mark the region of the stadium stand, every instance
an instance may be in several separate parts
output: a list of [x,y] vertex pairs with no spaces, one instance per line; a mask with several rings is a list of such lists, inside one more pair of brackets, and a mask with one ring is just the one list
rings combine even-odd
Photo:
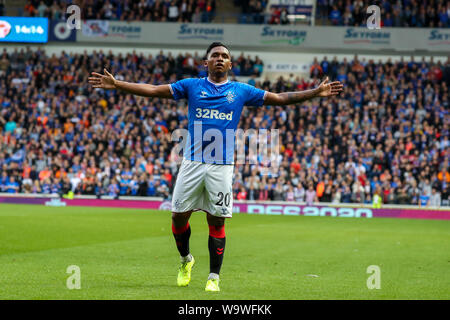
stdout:
[[[450,27],[450,5],[448,1],[442,0],[432,0],[419,2],[415,0],[379,0],[375,1],[363,0],[356,1],[346,0],[316,0],[315,25],[322,25],[349,26],[365,26],[367,17],[366,10],[369,5],[378,5],[381,10],[381,27],[417,27],[446,28]],[[284,24],[289,24],[296,23],[295,19],[291,18],[294,14],[293,10],[300,10],[292,5],[287,5],[283,7],[273,5],[272,1],[258,0],[247,0],[245,1],[234,1],[235,5],[240,6],[242,10],[243,15],[250,18],[244,19],[240,22],[253,23]],[[305,6],[303,10],[307,12],[307,7]]]
[[[310,79],[280,78],[274,81],[251,78],[255,86],[276,92],[312,88],[323,75],[345,82],[345,93],[331,100],[314,100],[297,106],[246,108],[239,127],[243,129],[256,128],[278,128],[281,133],[281,152],[277,162],[280,169],[277,175],[263,175],[258,165],[235,165],[234,196],[239,199],[286,200],[303,202],[370,203],[376,193],[382,197],[384,203],[429,205],[439,203],[448,206],[450,183],[449,154],[449,111],[450,60],[436,62],[431,58],[420,60],[376,62],[355,56],[352,60],[332,58],[311,61]],[[186,76],[201,77],[206,75],[199,56],[188,54],[173,56],[169,51],[147,56],[134,52],[126,55],[101,52],[78,54],[47,55],[43,49],[3,51],[0,56],[0,188],[2,192],[47,193],[64,194],[71,190],[76,194],[107,195],[116,197],[122,195],[170,197],[178,166],[172,154],[171,131],[187,127],[187,106],[170,100],[141,98],[114,91],[104,91],[91,88],[87,82],[88,72],[101,70],[107,64],[118,79],[155,84],[173,82]],[[234,76],[245,74],[263,75],[264,63],[257,57],[242,56],[235,58]]]
[[28,0],[23,9],[23,16],[40,17],[46,17],[50,19],[57,20],[64,19],[67,6],[70,3],[78,4],[83,10],[81,14],[84,19],[118,20],[135,21],[170,22],[195,22],[200,23],[211,22],[214,17],[216,6],[216,0],[154,0],[122,1],[116,0],[96,1],[65,1],[49,0],[45,1],[35,0]]
[[372,1],[366,0],[353,1],[347,0],[341,0],[337,1],[331,0],[317,0],[316,20],[317,24],[329,24],[339,26],[364,26],[366,22],[366,8],[371,5],[378,5],[381,10],[381,27],[417,27],[446,28],[450,27],[449,21],[450,13],[450,2],[443,0],[430,0],[426,1],[406,0],[397,1],[391,0]]
[[[55,20],[64,19],[67,5],[73,2],[83,8],[82,18],[89,19],[166,22],[183,22],[206,23],[214,21],[218,4],[215,0],[129,0],[125,1],[111,0],[102,1],[94,0],[72,1],[42,0],[27,0],[24,6],[15,10],[10,14],[23,16],[46,17]],[[420,2],[416,0],[379,0],[375,1],[363,0],[356,1],[344,0],[316,0],[315,25],[354,26],[365,26],[367,17],[366,10],[369,5],[378,5],[381,10],[381,27],[417,27],[446,28],[450,27],[450,2],[443,0],[429,0]],[[235,8],[239,8],[238,12],[229,6],[221,4],[220,18],[216,22],[221,23],[225,22],[259,24],[284,24],[311,23],[312,6],[274,5],[274,1],[264,0],[236,0],[232,2]],[[4,0],[0,0],[0,16],[4,6]],[[303,15],[302,19],[292,18],[299,13]]]

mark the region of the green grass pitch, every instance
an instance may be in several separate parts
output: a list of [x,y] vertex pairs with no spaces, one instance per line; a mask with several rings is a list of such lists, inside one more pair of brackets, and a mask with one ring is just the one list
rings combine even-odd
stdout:
[[[170,212],[135,209],[114,209],[79,207],[53,207],[1,204],[0,209],[0,299],[223,299],[273,299],[277,300],[306,299],[450,299],[450,221],[377,218],[350,218],[258,215],[236,214],[226,222],[227,243],[221,274],[221,293],[205,293],[204,288],[209,270],[209,259],[207,246],[208,230],[204,212],[194,213],[191,219],[191,251],[196,259],[190,286],[182,288],[176,287],[176,277],[179,259],[171,231]],[[67,278],[72,276],[66,272],[69,265],[79,265],[81,273],[81,289],[69,290],[66,285]],[[366,280],[372,275],[366,272],[369,265],[379,265],[381,289],[368,290]]]

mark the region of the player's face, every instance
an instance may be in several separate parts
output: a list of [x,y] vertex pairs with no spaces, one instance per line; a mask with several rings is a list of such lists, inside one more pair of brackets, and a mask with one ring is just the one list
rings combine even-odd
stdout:
[[205,63],[208,68],[208,71],[215,74],[226,74],[230,70],[232,65],[231,62],[231,58],[228,50],[224,47],[214,47],[210,52]]

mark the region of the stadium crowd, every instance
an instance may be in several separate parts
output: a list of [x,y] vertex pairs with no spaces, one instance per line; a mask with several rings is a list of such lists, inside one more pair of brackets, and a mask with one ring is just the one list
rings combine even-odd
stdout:
[[[239,127],[243,129],[279,129],[281,140],[279,157],[270,160],[280,169],[275,172],[264,171],[261,165],[236,165],[233,188],[236,199],[314,202],[370,203],[376,194],[386,203],[436,205],[449,205],[450,175],[449,111],[450,59],[443,63],[432,60],[385,62],[367,61],[356,56],[351,61],[332,59],[315,59],[311,67],[311,80],[292,76],[286,79],[255,81],[255,86],[275,92],[312,89],[324,75],[345,82],[345,92],[331,99],[316,99],[296,106],[245,108]],[[2,192],[42,193],[108,195],[158,196],[170,198],[178,168],[177,155],[170,152],[174,145],[170,135],[176,128],[187,128],[187,105],[167,99],[151,99],[91,88],[86,80],[90,72],[102,70],[105,65],[120,80],[157,84],[170,83],[187,76],[202,77],[206,75],[200,56],[187,54],[175,56],[161,51],[155,56],[132,53],[126,55],[98,52],[79,54],[46,55],[45,50],[20,50],[0,53],[0,188]],[[263,72],[263,64],[258,57],[250,58],[241,54],[234,63],[232,78],[243,70],[253,70],[255,75]]]
[[340,26],[365,26],[367,17],[366,10],[370,5],[379,5],[381,16],[381,27],[418,27],[441,28],[446,28],[450,27],[450,2],[443,0],[428,0],[424,1],[410,0],[380,0],[376,1],[362,0],[350,1],[352,0],[317,0],[317,11],[316,16],[319,23]]
[[56,20],[65,19],[67,8],[70,4],[75,4],[82,8],[81,16],[84,19],[118,20],[133,21],[174,22],[188,22],[199,23],[209,22],[213,19],[216,8],[216,0],[107,0],[103,1],[95,0],[82,0],[74,1],[52,0],[28,0],[24,8],[24,16],[45,17]]
[[[22,11],[24,16],[45,17],[56,20],[65,19],[67,7],[71,4],[77,4],[82,10],[82,19],[124,20],[131,21],[184,22],[205,23],[212,21],[216,14],[216,0],[104,0],[28,0]],[[381,26],[388,27],[415,27],[446,28],[450,27],[450,2],[443,0],[428,0],[420,2],[416,0],[379,0],[375,1],[363,0],[317,0],[316,19],[316,24],[342,26],[365,26],[368,15],[365,10],[371,5],[377,5],[381,10]],[[240,8],[241,13],[237,20],[239,23],[270,24],[292,24],[288,17],[290,8],[276,8],[267,0],[234,0],[234,5]],[[0,12],[3,8],[5,0],[0,0]],[[231,13],[219,12],[226,15]]]

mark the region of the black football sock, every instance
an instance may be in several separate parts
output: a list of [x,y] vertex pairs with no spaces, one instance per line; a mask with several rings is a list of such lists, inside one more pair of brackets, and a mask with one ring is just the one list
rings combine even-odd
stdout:
[[188,221],[188,223],[184,226],[176,229],[172,223],[172,229],[173,233],[176,243],[176,245],[181,257],[185,257],[189,255],[190,251],[189,250],[189,240],[191,233],[191,229]]
[[224,226],[209,226],[209,233],[208,246],[210,254],[210,273],[213,273],[219,275],[223,260],[226,239],[225,235]]

